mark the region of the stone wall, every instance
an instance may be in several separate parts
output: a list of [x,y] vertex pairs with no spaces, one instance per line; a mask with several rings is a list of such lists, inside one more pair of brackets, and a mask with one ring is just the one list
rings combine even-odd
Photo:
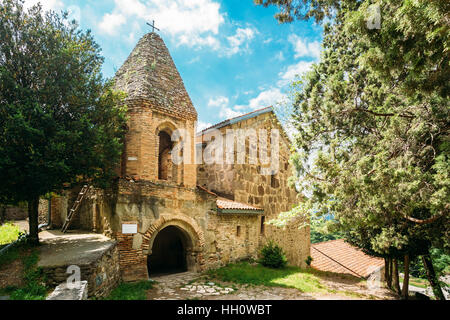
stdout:
[[[18,206],[4,206],[0,205],[0,222],[5,221],[11,221],[24,220],[28,219],[28,215],[27,204],[25,204]],[[40,199],[38,209],[38,224],[46,223],[48,219],[48,199]]]
[[210,245],[207,259],[209,268],[218,267],[241,260],[256,259],[257,257],[259,241],[259,215],[253,214],[217,214],[211,214],[209,219],[206,237]]
[[[274,175],[261,175],[259,164],[248,164],[248,151],[246,164],[203,166],[198,167],[198,181],[207,188],[216,192],[221,196],[264,209],[264,214],[254,214],[244,211],[240,214],[218,213],[216,204],[217,196],[180,181],[174,181],[150,180],[145,180],[138,176],[119,179],[111,190],[96,190],[82,204],[72,227],[102,233],[117,240],[120,269],[123,280],[130,281],[148,278],[147,257],[151,255],[153,242],[159,232],[169,226],[174,226],[181,230],[188,240],[186,250],[189,270],[199,271],[222,266],[228,263],[246,259],[255,259],[261,247],[270,239],[281,245],[285,251],[290,264],[305,267],[305,260],[309,253],[309,228],[297,229],[305,221],[299,220],[293,221],[283,229],[263,224],[273,218],[277,217],[279,213],[290,209],[297,201],[297,194],[293,188],[289,187],[287,180],[292,174],[289,162],[289,144],[283,137],[280,146],[280,170]],[[232,128],[280,128],[272,113],[267,113],[257,117],[236,123]],[[77,194],[77,189],[70,194],[66,193],[66,200],[58,199],[52,200],[52,205],[65,210],[70,207]],[[178,127],[180,123],[161,118],[154,112],[152,116],[157,123],[150,130],[156,132],[159,125]],[[137,234],[122,234],[123,224],[137,224]],[[137,166],[141,172],[152,172]],[[61,213],[57,214],[52,211],[52,215],[65,216]],[[142,158],[144,153],[140,153],[138,158]],[[185,177],[189,170],[184,170]],[[150,151],[144,158],[150,156]]]
[[[127,176],[137,180],[158,181],[158,165],[159,139],[158,135],[160,131],[166,131],[170,136],[176,129],[184,130],[190,134],[192,140],[194,137],[194,120],[180,119],[164,113],[152,110],[152,106],[145,102],[141,102],[137,103],[129,102],[128,107],[129,121],[128,125],[129,129],[125,138],[125,151],[122,160],[122,168],[121,170],[123,178]],[[180,165],[172,181],[167,181],[177,185],[181,185],[192,188],[196,186],[196,169],[193,163],[194,157],[194,143],[190,143],[192,149],[183,151],[187,154],[190,152],[191,162]]]
[[0,221],[9,221],[24,220],[28,218],[28,216],[27,207],[4,206],[0,206]]
[[[23,205],[15,206],[4,206],[0,205],[0,221],[4,220],[5,221],[11,221],[24,220],[28,219],[28,212],[27,205],[25,202]],[[38,213],[38,224],[48,223],[49,200],[42,198],[39,200]]]
[[[116,202],[104,200],[100,215],[118,243],[122,280],[131,281],[148,278],[147,257],[152,251],[152,244],[159,231],[169,226],[174,226],[181,230],[189,240],[186,249],[189,270],[200,271],[221,266],[231,262],[256,257],[259,240],[259,223],[260,216],[255,214],[233,214],[217,213],[216,197],[196,188],[186,188],[169,184],[158,183],[147,181],[134,182],[121,179],[118,185]],[[122,224],[137,224],[138,229],[136,234],[122,234]],[[106,233],[99,228],[97,232]]]
[[[81,272],[81,281],[87,280],[88,284],[88,297],[107,297],[113,289],[117,286],[120,280],[119,257],[119,253],[117,245],[113,244],[108,250],[104,252],[100,259],[89,264],[79,265]],[[48,267],[43,268],[43,271],[46,276],[46,285],[55,287],[66,281],[69,275],[66,271],[68,266]]]
[[39,200],[38,213],[39,211],[38,220],[38,224],[41,224],[48,223],[48,218],[49,204],[49,200],[40,198],[42,199]]
[[[191,270],[202,270],[204,266],[202,253],[204,246],[204,228],[207,222],[207,212],[213,209],[214,203],[199,195],[196,189],[173,186],[169,183],[154,183],[146,181],[132,182],[121,180],[119,184],[117,201],[114,212],[108,219],[114,233],[114,237],[118,239],[120,251],[122,274],[125,280],[142,279],[147,275],[147,254],[151,253],[151,244],[158,232],[168,225],[175,225],[186,233],[191,242],[190,254],[194,260],[191,265]],[[123,223],[134,223],[138,225],[138,234],[121,234]]]
[[[263,175],[261,169],[266,167],[259,162],[250,165],[249,156],[249,150],[256,147],[246,142],[245,164],[225,164],[225,154],[224,157],[224,164],[217,164],[211,165],[203,164],[198,166],[198,184],[219,194],[240,202],[256,206],[264,209],[264,218],[266,222],[276,217],[282,212],[290,210],[298,201],[295,189],[289,186],[288,180],[293,174],[293,169],[289,162],[290,154],[290,148],[289,141],[273,112],[267,112],[251,118],[220,128],[220,132],[225,135],[227,129],[254,129],[258,135],[260,129],[266,129],[269,133],[272,128],[280,130],[279,169],[275,175]],[[259,248],[270,239],[278,243],[285,251],[290,264],[303,267],[307,266],[305,260],[309,254],[310,240],[309,227],[297,228],[305,222],[298,219],[293,221],[283,229],[268,225],[264,225],[264,234],[260,229]],[[208,132],[197,142],[208,141]],[[267,156],[271,156],[270,143],[268,142]],[[234,158],[237,163],[237,148],[236,144]]]
[[[106,216],[110,216],[113,208],[112,204],[114,201],[114,190],[92,189],[82,202],[69,227],[69,230],[79,229],[80,230],[91,231],[100,233],[110,237],[112,236],[112,231]],[[61,195],[52,197],[51,202],[51,210],[52,228],[57,229],[61,228],[69,210],[71,209],[82,187],[78,187],[68,191],[64,191]]]
[[60,194],[62,195],[54,196],[52,197],[51,202],[51,220],[52,228],[55,229],[61,228],[64,221],[67,216],[68,209],[69,203],[68,204],[69,198],[68,193],[69,192],[65,191]]

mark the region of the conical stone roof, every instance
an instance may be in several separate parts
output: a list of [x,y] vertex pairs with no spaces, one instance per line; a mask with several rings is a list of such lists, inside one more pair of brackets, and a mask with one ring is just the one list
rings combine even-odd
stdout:
[[197,119],[197,113],[186,90],[182,79],[162,38],[157,33],[151,32],[142,37],[123,65],[117,72],[115,76],[115,83],[116,89],[127,93],[126,102],[141,102],[145,105],[149,105],[151,108],[175,115],[182,118],[193,119]]

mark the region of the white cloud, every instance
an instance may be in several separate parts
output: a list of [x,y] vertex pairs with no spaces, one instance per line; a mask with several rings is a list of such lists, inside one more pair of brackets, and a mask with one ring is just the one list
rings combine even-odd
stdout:
[[258,96],[250,100],[248,105],[239,105],[235,106],[235,109],[240,110],[250,109],[255,110],[271,106],[277,105],[281,103],[286,99],[286,95],[281,92],[280,88],[271,88],[264,91],[260,92]]
[[288,66],[285,71],[279,73],[280,80],[277,82],[278,86],[284,86],[290,83],[295,80],[297,76],[301,76],[302,75],[310,69],[313,63],[314,62],[301,61],[296,64]]
[[249,50],[249,43],[254,37],[258,32],[257,30],[251,27],[244,28],[237,28],[235,35],[227,37],[229,43],[229,47],[224,50],[224,54],[229,57],[240,52]]
[[311,57],[317,59],[321,58],[320,57],[321,45],[318,41],[308,42],[307,40],[303,39],[298,36],[294,34],[292,34],[288,37],[288,41],[294,46],[295,54],[295,58],[307,57]]
[[196,127],[197,132],[201,131],[212,126],[212,124],[207,122],[204,122],[200,120],[197,123],[197,129]]
[[234,109],[229,107],[229,100],[227,97],[221,96],[217,96],[219,97],[209,99],[208,106],[211,107],[218,108],[219,110],[219,117],[229,119],[227,118],[232,118],[238,116],[242,114],[242,112],[235,110]]
[[30,8],[40,2],[42,6],[45,11],[51,10],[55,11],[59,11],[63,8],[63,4],[61,0],[25,0],[24,5],[25,8]]
[[132,28],[131,31],[128,32],[128,35],[125,40],[131,45],[135,45],[138,39],[136,37],[137,34],[141,33],[142,29],[142,25],[138,22],[136,21],[132,24]]
[[249,39],[253,39],[255,32],[252,28],[238,28],[235,35],[227,38],[230,43],[231,47],[237,47],[241,45],[244,42]]
[[231,109],[233,108],[228,107],[224,107],[222,108],[221,109],[219,115],[222,118],[228,119],[232,118],[237,117],[243,114],[243,112],[238,111]]
[[[160,29],[162,34],[170,35],[177,45],[184,45],[199,48],[207,47],[220,52],[219,55],[229,57],[236,54],[250,51],[249,43],[258,32],[255,28],[248,25],[244,27],[238,27],[233,35],[227,36],[219,33],[219,28],[225,21],[226,13],[222,13],[220,3],[216,0],[153,0],[149,1],[139,0],[114,0],[115,5],[113,11],[103,15],[98,25],[99,31],[108,35],[125,34],[128,39],[133,39],[129,27],[131,21],[138,21],[145,27],[145,23],[155,21],[155,26]],[[137,34],[137,30],[131,30],[132,33]],[[146,26],[149,31],[151,27]]]
[[253,111],[259,109],[271,106],[275,106],[284,102],[287,97],[284,93],[281,92],[280,88],[273,87],[259,93],[259,95],[254,98],[250,99],[248,105],[236,105],[232,107],[229,106],[229,100],[227,97],[221,96],[209,100],[208,105],[210,107],[214,107],[219,108],[219,117],[227,119],[236,117],[248,112],[249,110]]
[[193,46],[201,47],[205,46],[209,46],[210,47],[214,50],[218,50],[220,47],[220,43],[217,38],[214,37],[210,35],[206,36],[198,35],[180,35],[178,38],[178,44],[184,44],[192,47]]
[[[114,35],[118,32],[118,28],[124,24],[125,24],[126,20],[125,16],[121,14],[111,13],[113,14],[105,14],[102,19],[102,20],[99,25],[100,30],[104,33],[108,34],[109,35]],[[134,39],[134,34],[132,33],[128,36],[132,39]]]
[[[258,87],[259,93],[256,97],[248,100],[248,104],[236,105],[232,108],[230,110],[234,112],[246,112],[270,106],[276,106],[285,103],[289,97],[281,90],[287,85],[294,81],[297,76],[301,76],[311,68],[312,64],[320,58],[320,43],[316,41],[312,42],[305,41],[293,33],[288,39],[293,44],[296,59],[308,57],[310,61],[298,61],[292,65],[288,65],[283,71],[278,73],[278,81],[275,82],[275,85]],[[273,56],[272,60],[284,61],[285,59],[283,52],[281,51]]]
[[[180,43],[192,46],[198,45],[216,47],[218,43],[214,36],[218,34],[219,28],[224,21],[224,16],[220,11],[220,3],[210,0],[154,0],[145,2],[140,0],[115,0],[115,7],[112,13],[107,13],[103,18],[99,26],[102,31],[109,34],[113,34],[119,31],[124,22],[120,17],[124,17],[126,21],[133,21],[137,19],[147,22],[151,22],[155,19],[155,24],[162,32],[167,33],[176,38]],[[113,20],[113,16],[119,18],[118,22],[114,20],[112,25],[106,27],[106,21]]]
[[200,57],[198,56],[197,56],[193,58],[186,63],[191,64],[192,64],[200,61]]
[[214,98],[210,98],[208,102],[208,106],[211,107],[220,107],[227,106],[229,102],[229,100],[228,98],[223,96],[219,96],[219,97],[212,99]]

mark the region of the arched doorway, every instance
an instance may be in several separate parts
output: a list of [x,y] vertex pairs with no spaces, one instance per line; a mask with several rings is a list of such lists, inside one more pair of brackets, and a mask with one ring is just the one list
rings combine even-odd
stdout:
[[173,146],[171,139],[171,137],[166,131],[162,131],[158,134],[159,138],[159,142],[158,165],[158,180],[172,180],[172,168],[171,153]]
[[188,269],[187,253],[190,247],[191,247],[188,236],[179,228],[175,226],[168,226],[161,230],[156,236],[154,240],[150,255],[148,255],[147,263],[148,271],[150,276],[161,274],[177,273],[187,271]]

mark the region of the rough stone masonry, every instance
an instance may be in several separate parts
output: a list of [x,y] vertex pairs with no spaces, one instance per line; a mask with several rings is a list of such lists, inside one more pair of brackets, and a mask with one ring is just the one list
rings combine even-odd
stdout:
[[[293,172],[289,163],[290,143],[271,107],[219,123],[212,128],[225,134],[227,129],[279,130],[281,134],[278,171],[271,175],[260,175],[261,164],[208,164],[183,163],[166,167],[168,158],[174,155],[166,150],[172,143],[166,139],[180,128],[189,134],[193,141],[183,152],[194,159],[197,152],[204,150],[210,129],[196,134],[195,129],[197,114],[179,73],[161,37],[155,33],[148,33],[141,39],[115,77],[116,88],[128,94],[124,102],[128,107],[129,119],[121,165],[117,172],[118,176],[112,188],[107,190],[96,190],[82,205],[72,227],[98,232],[116,239],[119,252],[120,272],[124,281],[148,279],[149,274],[183,271],[200,271],[243,259],[256,258],[261,247],[271,239],[282,246],[291,265],[304,266],[310,250],[309,227],[298,228],[305,221],[295,220],[283,229],[265,224],[281,212],[291,209],[298,200],[296,191],[286,182]],[[57,227],[63,221],[79,190],[72,190],[63,192],[61,197],[52,199],[51,208],[53,227]],[[249,145],[246,151],[255,147]]]

